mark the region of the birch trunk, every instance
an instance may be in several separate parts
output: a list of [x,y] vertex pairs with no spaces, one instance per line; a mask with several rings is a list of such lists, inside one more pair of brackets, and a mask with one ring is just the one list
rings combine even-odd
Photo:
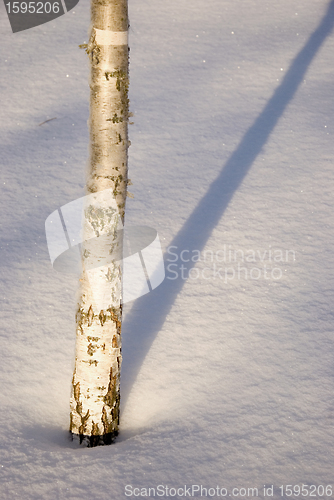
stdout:
[[[118,433],[119,419],[121,351],[121,321],[122,317],[121,294],[121,267],[115,259],[102,268],[85,270],[85,259],[105,252],[105,247],[113,244],[119,222],[124,222],[124,216],[127,187],[128,111],[128,46],[127,39],[128,25],[127,0],[91,0],[91,30],[89,43],[86,48],[91,64],[90,87],[90,154],[86,188],[87,199],[91,199],[92,193],[112,192],[114,202],[108,204],[107,198],[86,206],[84,213],[84,233],[94,232],[95,238],[88,251],[86,242],[82,244],[83,271],[80,281],[79,297],[76,318],[76,329],[77,333],[75,366],[72,384],[70,430],[72,436],[89,446],[111,443]],[[102,235],[110,237],[103,240]]]

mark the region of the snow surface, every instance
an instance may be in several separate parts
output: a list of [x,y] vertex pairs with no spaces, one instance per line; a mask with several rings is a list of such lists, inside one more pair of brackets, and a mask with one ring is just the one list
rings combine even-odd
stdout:
[[[69,397],[74,359],[74,335],[75,280],[51,270],[43,226],[48,214],[82,195],[88,144],[88,61],[79,44],[87,41],[89,1],[81,0],[74,10],[53,22],[13,35],[2,2],[0,6],[1,55],[0,59],[1,203],[1,244],[0,491],[0,499],[125,499],[125,485],[140,488],[193,485],[225,489],[257,487],[263,499],[263,485],[274,486],[274,498],[281,498],[279,485],[334,485],[334,454],[333,243],[333,165],[334,101],[333,97],[334,5],[326,0],[168,0],[130,0],[130,100],[135,123],[130,129],[129,173],[135,198],[127,203],[127,224],[146,224],[158,230],[166,255],[167,279],[158,289],[126,306],[123,327],[122,416],[120,436],[113,446],[82,450],[68,441]],[[200,262],[181,262],[181,251],[184,258],[202,253]],[[176,272],[190,279],[173,279]]]

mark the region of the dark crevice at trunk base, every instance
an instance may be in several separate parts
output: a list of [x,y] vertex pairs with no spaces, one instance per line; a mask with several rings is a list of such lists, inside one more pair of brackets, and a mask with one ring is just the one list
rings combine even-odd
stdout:
[[82,434],[75,434],[69,431],[71,440],[79,443],[80,445],[88,447],[92,447],[109,445],[113,443],[118,434],[118,431],[114,431],[114,432],[101,435],[96,435],[90,436]]

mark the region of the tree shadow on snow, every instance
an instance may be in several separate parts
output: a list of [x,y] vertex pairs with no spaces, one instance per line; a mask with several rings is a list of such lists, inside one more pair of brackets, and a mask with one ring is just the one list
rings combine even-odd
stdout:
[[[309,38],[307,42],[292,62],[283,80],[270,99],[259,116],[245,134],[237,148],[226,162],[220,174],[210,186],[206,194],[200,201],[184,225],[169,245],[180,249],[194,249],[202,251],[213,230],[219,222],[225,210],[250,169],[288,105],[293,98],[309,66],[327,37],[332,31],[334,23],[334,0],[332,0],[325,15],[317,28]],[[154,291],[138,299],[125,319],[123,329],[122,402],[126,401],[142,364],[155,338],[159,332],[165,320],[184,284],[184,280],[180,279],[172,280],[166,280]],[[186,269],[185,276],[194,264],[191,262],[182,262]]]

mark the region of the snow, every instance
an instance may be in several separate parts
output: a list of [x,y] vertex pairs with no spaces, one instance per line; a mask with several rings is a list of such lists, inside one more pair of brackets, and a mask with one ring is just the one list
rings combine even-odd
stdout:
[[[177,253],[178,280],[170,270],[164,283],[153,292],[125,306],[123,328],[122,405],[121,433],[113,446],[82,450],[68,441],[70,387],[74,360],[74,335],[75,279],[51,270],[43,222],[55,209],[82,196],[88,144],[88,56],[77,45],[88,41],[89,3],[83,0],[72,11],[54,21],[13,35],[2,3],[0,7],[2,51],[0,56],[1,214],[1,266],[0,469],[0,499],[119,499],[135,488],[196,486],[226,488],[229,496],[234,488],[257,488],[263,499],[263,485],[274,486],[274,498],[281,498],[280,485],[333,485],[334,442],[333,313],[333,145],[334,115],[333,82],[333,2],[305,0],[260,1],[172,0],[165,2],[130,0],[130,96],[134,125],[130,126],[129,176],[135,198],[127,201],[127,224],[155,227],[164,246],[166,269],[175,258],[167,250]],[[182,250],[198,251],[200,262],[182,262]],[[255,254],[255,262],[241,258]]]

